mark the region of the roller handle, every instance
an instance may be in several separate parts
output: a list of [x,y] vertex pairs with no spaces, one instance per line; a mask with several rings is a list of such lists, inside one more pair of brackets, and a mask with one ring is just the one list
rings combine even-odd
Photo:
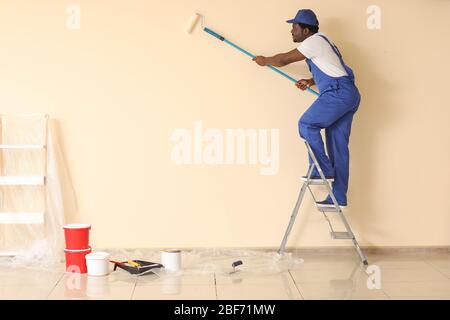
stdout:
[[[229,41],[219,34],[206,27],[205,26],[204,31],[218,39],[225,42],[253,59],[253,58],[257,57],[256,56],[247,51],[240,47]],[[295,83],[299,82],[297,80],[287,74],[276,68],[271,65],[267,65],[267,67],[278,73],[293,82]],[[307,90],[313,94],[319,97],[319,93],[315,91],[308,87]]]
[[204,29],[205,33],[206,32],[220,40],[223,41],[225,40],[225,38],[217,33],[206,27]]

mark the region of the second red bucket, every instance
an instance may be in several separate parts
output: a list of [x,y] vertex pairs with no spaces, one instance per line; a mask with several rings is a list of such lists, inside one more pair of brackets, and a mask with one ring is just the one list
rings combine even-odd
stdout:
[[83,250],[89,247],[89,232],[92,226],[88,224],[68,224],[63,227],[65,235],[66,249],[73,250]]
[[87,266],[85,256],[90,253],[91,253],[91,248],[87,248],[89,249],[81,250],[71,250],[65,249],[66,265],[66,272],[75,273],[87,273]]

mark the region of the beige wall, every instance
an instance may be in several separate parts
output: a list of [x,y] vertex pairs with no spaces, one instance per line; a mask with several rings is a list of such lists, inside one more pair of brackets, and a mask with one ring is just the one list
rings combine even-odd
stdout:
[[[355,71],[363,99],[353,125],[351,143],[351,174],[348,217],[363,246],[450,246],[450,125],[450,108],[447,100],[450,47],[448,35],[450,28],[450,1],[337,0],[295,1],[290,0],[194,1],[123,0],[27,1],[1,1],[0,8],[0,101],[2,113],[46,112],[58,121],[59,134],[78,201],[78,211],[67,216],[68,222],[87,222],[92,224],[92,245],[98,247],[270,247],[279,245],[299,188],[299,178],[306,170],[306,152],[297,132],[297,120],[313,101],[313,96],[299,91],[287,80],[266,69],[259,68],[243,55],[197,29],[192,36],[183,32],[192,12],[199,11],[206,16],[206,24],[255,54],[269,55],[294,48],[285,20],[295,14],[299,5],[312,8],[318,13],[322,30],[331,36]],[[201,120],[206,128],[272,128],[280,130],[280,159],[278,175],[259,175],[259,166],[176,166],[171,159],[171,133],[178,128],[192,129],[194,120]],[[308,194],[288,244],[298,246],[324,246],[349,244],[330,240],[326,222],[313,208]],[[71,31],[66,28],[66,6],[73,3],[81,6],[81,30]],[[366,8],[372,4],[380,5],[382,15],[382,30],[368,30]],[[296,78],[308,76],[307,68],[301,63],[284,68]]]

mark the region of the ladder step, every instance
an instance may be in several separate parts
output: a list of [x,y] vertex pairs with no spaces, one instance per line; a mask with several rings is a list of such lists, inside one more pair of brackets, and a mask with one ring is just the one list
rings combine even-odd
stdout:
[[330,232],[332,239],[353,239],[353,236],[348,232]]
[[0,176],[0,185],[5,185],[5,186],[9,185],[11,186],[30,185],[44,185],[45,183],[45,176]]
[[319,210],[325,212],[338,212],[342,211],[343,208],[346,208],[344,207],[340,207],[339,209],[334,206],[327,205],[323,205],[319,204],[316,203],[318,211]]
[[11,257],[18,256],[19,254],[19,252],[11,252],[13,251],[9,252],[10,251],[6,252],[6,251],[4,252],[0,251],[0,257]]
[[[327,182],[322,181],[324,180],[318,179],[310,179],[308,183],[308,185],[327,185],[329,182],[333,182],[335,180],[333,179],[327,179]],[[302,176],[301,181],[306,182],[308,181],[308,179],[303,177]]]
[[0,225],[3,224],[44,224],[44,213],[42,212],[13,212],[15,213],[9,212],[0,212]]
[[15,144],[0,144],[0,149],[45,149],[46,146],[44,145],[34,145],[28,144],[30,145],[21,144],[23,145]]

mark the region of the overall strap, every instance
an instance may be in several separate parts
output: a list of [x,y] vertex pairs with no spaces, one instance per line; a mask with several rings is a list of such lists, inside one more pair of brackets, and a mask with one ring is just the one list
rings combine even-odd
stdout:
[[345,64],[343,60],[343,58],[337,47],[328,40],[327,37],[326,37],[322,35],[317,35],[319,36],[326,40],[326,42],[327,42],[338,57],[339,58],[343,68],[347,71],[346,65]]

